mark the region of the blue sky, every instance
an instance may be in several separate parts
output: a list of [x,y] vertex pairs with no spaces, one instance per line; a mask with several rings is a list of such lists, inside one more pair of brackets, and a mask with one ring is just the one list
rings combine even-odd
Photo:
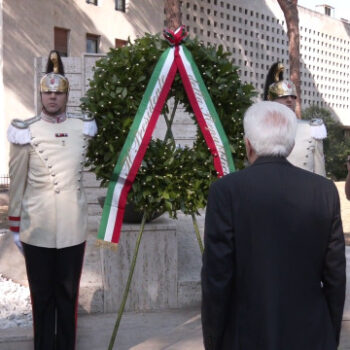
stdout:
[[302,6],[310,9],[315,10],[315,6],[321,4],[326,4],[331,6],[334,7],[334,17],[339,19],[340,18],[345,18],[350,20],[350,1],[348,0],[298,0],[298,4]]

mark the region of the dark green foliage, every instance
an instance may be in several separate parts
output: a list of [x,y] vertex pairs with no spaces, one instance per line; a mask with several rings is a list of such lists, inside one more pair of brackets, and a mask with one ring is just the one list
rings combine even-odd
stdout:
[[[88,150],[88,164],[102,182],[102,185],[108,185],[114,168],[153,70],[161,54],[170,46],[159,35],[147,35],[122,48],[110,50],[106,57],[97,62],[93,79],[81,105],[83,111],[94,114],[100,132],[90,143]],[[216,178],[212,157],[205,144],[200,131],[198,130],[194,149],[175,147],[173,139],[151,141],[140,169],[127,200],[134,202],[139,209],[154,212],[158,210],[166,210],[174,218],[178,209],[187,214],[197,213],[198,209],[205,206],[209,186]],[[245,155],[244,149],[242,120],[244,112],[251,105],[251,98],[254,94],[252,85],[241,84],[238,76],[237,69],[229,60],[229,53],[225,53],[222,48],[206,47],[195,40],[187,40],[185,44],[192,54],[210,94],[229,140],[236,168],[242,168]],[[168,97],[183,104],[186,110],[195,118],[183,87],[179,73],[177,75]],[[163,109],[163,114],[169,115],[169,109],[166,104]]]
[[335,181],[340,180],[344,180],[347,174],[346,161],[347,157],[350,153],[350,138],[344,136],[344,130],[340,122],[333,118],[330,111],[324,108],[312,106],[303,111],[303,119],[321,118],[324,122],[326,126],[328,136],[323,142],[324,147],[325,163],[327,176]]
[[204,157],[206,156],[195,150],[187,147],[182,148],[176,147],[172,141],[164,142],[161,140],[155,140],[150,143],[144,160],[130,192],[129,197],[137,206],[140,210],[150,210],[150,212],[167,211],[171,217],[176,217],[176,211],[180,210],[186,214],[197,213],[198,209],[205,207],[210,183],[216,179],[216,174],[211,157],[203,161]]

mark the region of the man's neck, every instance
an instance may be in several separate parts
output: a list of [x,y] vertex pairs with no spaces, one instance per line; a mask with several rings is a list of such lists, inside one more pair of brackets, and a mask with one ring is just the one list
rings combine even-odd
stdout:
[[55,115],[51,115],[47,114],[44,110],[41,113],[41,118],[45,121],[51,123],[61,123],[65,121],[67,119],[66,112],[60,113],[62,114]]

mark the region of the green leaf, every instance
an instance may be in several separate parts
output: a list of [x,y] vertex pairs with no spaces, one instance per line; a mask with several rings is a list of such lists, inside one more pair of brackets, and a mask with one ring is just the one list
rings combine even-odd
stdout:
[[[89,89],[81,101],[81,107],[83,111],[94,114],[99,130],[99,136],[89,140],[88,157],[87,161],[104,187],[108,184],[139,105],[145,89],[157,61],[169,44],[158,35],[145,34],[126,47],[111,50],[107,53],[109,61],[102,59],[96,63],[94,76],[89,85]],[[195,213],[206,204],[209,186],[216,178],[216,172],[213,166],[213,159],[199,129],[180,77],[176,75],[168,97],[178,101],[188,113],[197,127],[193,148],[186,147],[179,149],[175,147],[177,142],[170,137],[170,140],[151,140],[142,163],[142,167],[136,177],[128,197],[137,207],[150,213],[157,210],[166,210],[170,217],[176,218],[176,211],[180,210],[188,214]],[[246,108],[248,108],[255,93],[251,85],[240,83],[236,68],[229,60],[229,53],[225,52],[223,47],[205,46],[196,39],[190,39],[184,44],[191,51],[201,73],[228,137],[236,168],[244,168],[244,146],[242,140],[242,117]],[[165,105],[162,112],[170,118],[173,107]],[[339,158],[344,153],[339,151]]]
[[121,95],[122,98],[125,98],[126,97],[128,92],[126,87],[125,86],[122,90]]
[[145,80],[146,80],[146,76],[144,75],[140,76],[137,80],[137,83],[139,83]]
[[169,193],[165,191],[163,191],[162,194],[162,198],[166,199],[170,199]]

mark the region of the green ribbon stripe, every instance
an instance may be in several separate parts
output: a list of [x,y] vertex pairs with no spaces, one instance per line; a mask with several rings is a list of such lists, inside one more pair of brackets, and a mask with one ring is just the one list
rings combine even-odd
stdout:
[[114,193],[115,187],[119,178],[119,176],[134,140],[146,110],[148,104],[166,60],[170,52],[171,48],[167,48],[163,53],[159,59],[156,65],[146,89],[134,119],[127,137],[120,154],[116,165],[114,169],[108,189],[104,206],[98,235],[98,239],[104,239],[107,225],[109,217],[111,205]]

